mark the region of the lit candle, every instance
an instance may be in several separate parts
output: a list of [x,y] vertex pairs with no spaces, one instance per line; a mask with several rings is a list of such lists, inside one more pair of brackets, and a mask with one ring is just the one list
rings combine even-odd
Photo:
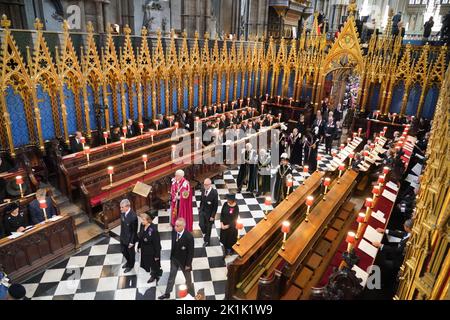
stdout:
[[138,126],[139,126],[141,134],[142,136],[143,134],[144,124],[141,122],[139,122]]
[[107,171],[107,172],[110,177],[110,184],[111,186],[113,182],[112,178],[114,171],[114,170],[113,166],[108,166]]
[[390,168],[388,167],[383,167],[383,174],[386,175],[390,172]]
[[352,162],[353,158],[354,159],[355,154],[353,151],[349,153],[349,169],[350,169]]
[[380,195],[380,187],[378,186],[374,186],[372,190],[373,198],[376,199],[376,197]]
[[20,176],[16,176],[16,184],[19,185],[20,192],[21,196],[22,199],[24,195],[23,192],[22,184],[24,183],[23,178],[23,177],[19,175]]
[[125,148],[126,138],[124,137],[120,137],[120,141],[122,146],[122,150],[124,154],[125,152]]
[[293,186],[293,180],[290,178],[289,178],[286,180],[287,192],[286,200],[288,200],[289,195],[291,187]]
[[91,151],[89,146],[85,146],[87,147],[84,147],[84,152],[87,158],[87,163],[89,166],[90,160],[90,153]]
[[362,132],[362,128],[359,128],[358,131],[358,136],[359,138]]
[[327,190],[331,183],[331,179],[328,177],[324,179],[323,183],[324,187],[325,187],[323,200],[327,200],[326,199],[325,195],[327,194]]
[[85,137],[81,137],[80,140],[81,145],[82,143],[83,150],[86,142]]
[[150,129],[149,131],[150,133],[151,139],[152,145],[154,141],[155,130],[154,129]]
[[371,211],[373,204],[373,199],[371,198],[366,198],[365,202],[366,210],[365,217],[365,221],[366,223],[369,219]]
[[45,221],[49,220],[48,219],[47,213],[46,212],[47,204],[46,200],[39,200],[39,205],[42,210],[43,210],[45,218]]
[[358,225],[357,233],[356,234],[355,238],[358,239],[360,235],[362,227],[365,221],[365,216],[366,216],[364,212],[359,212],[357,219]]
[[239,240],[239,236],[240,230],[242,230],[244,226],[242,221],[239,217],[236,222],[236,229],[238,230],[237,235],[237,240],[236,245],[240,246]]
[[142,156],[142,160],[144,164],[144,171],[145,173],[147,169],[146,165],[148,160],[148,158],[147,154],[143,154]]
[[310,208],[313,204],[314,202],[314,198],[313,196],[309,196],[307,197],[305,202],[307,206],[307,210],[306,215],[305,222],[308,222],[309,221],[308,218],[310,212]]
[[188,292],[187,286],[184,284],[183,284],[179,286],[178,294],[179,298],[183,298],[187,296]]
[[348,243],[347,252],[350,253],[353,246],[355,242],[355,233],[353,231],[349,231],[347,234],[346,241]]
[[272,204],[272,198],[271,196],[267,196],[266,195],[264,204],[265,206],[265,215],[264,220],[267,220],[267,216],[269,208]]
[[123,125],[122,130],[124,137],[126,137],[127,133],[127,128],[128,127],[124,126]]
[[109,136],[109,133],[106,131],[103,132],[103,137],[105,141],[105,145],[109,144],[108,143],[108,140],[107,140]]
[[283,232],[283,237],[282,248],[281,248],[284,252],[285,248],[285,244],[287,235],[290,231],[290,225],[289,221],[283,221],[281,228],[282,234]]

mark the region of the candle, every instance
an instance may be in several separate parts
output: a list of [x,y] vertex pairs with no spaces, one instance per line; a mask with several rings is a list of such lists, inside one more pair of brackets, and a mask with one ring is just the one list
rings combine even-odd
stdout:
[[380,195],[380,187],[378,186],[374,186],[372,190],[373,197],[375,198]]
[[40,209],[42,209],[44,213],[45,221],[49,220],[48,219],[46,211],[47,205],[46,200],[39,200],[39,205]]
[[[338,178],[340,179],[342,175],[342,173],[345,169],[345,165],[342,163],[338,166],[339,174]],[[339,184],[339,179],[338,182]]]
[[84,147],[84,152],[87,158],[87,162],[89,166],[90,158],[90,153],[91,151],[89,146],[85,146],[87,147]]
[[268,207],[272,205],[272,197],[270,196],[266,196],[265,199],[265,203],[264,201],[265,206],[265,210],[266,209],[264,213],[265,213],[264,220],[267,220],[268,209],[269,209]]
[[149,131],[150,133],[151,139],[152,145],[154,141],[155,130],[154,129],[150,129]]
[[188,292],[187,286],[184,284],[183,284],[179,286],[178,294],[179,298],[183,298],[187,296]]
[[386,126],[384,127],[383,128],[383,132],[386,133],[388,129]]
[[354,159],[355,154],[353,151],[349,153],[349,169],[350,169],[352,162],[353,158]]
[[355,236],[356,236],[354,232],[353,231],[349,231],[347,234],[346,241],[348,243],[347,252],[350,253],[353,246],[355,242]]
[[383,174],[386,175],[390,172],[390,168],[388,167],[383,167]]
[[325,195],[327,194],[327,190],[331,183],[331,179],[328,177],[324,179],[323,183],[324,187],[325,187],[323,200],[327,200],[326,199]]
[[127,132],[127,128],[128,127],[124,126],[122,128],[123,135],[126,136]]
[[125,153],[125,147],[126,139],[125,137],[121,137],[120,140],[122,147],[122,152]]
[[290,192],[290,190],[293,185],[293,180],[290,178],[289,177],[286,181],[287,191],[286,200],[288,200]]
[[171,150],[172,148],[172,160],[176,159],[175,158],[176,145],[172,145]]
[[292,102],[293,98],[291,97],[289,98],[290,104],[290,106],[292,106]]
[[284,252],[285,248],[285,244],[287,236],[287,232],[288,234],[290,231],[290,223],[287,221],[283,221],[282,225],[281,230],[283,234],[283,237],[282,248],[281,248]]
[[372,208],[373,203],[373,199],[369,197],[370,198],[366,198],[365,202],[365,206],[368,208]]
[[278,94],[278,99],[277,100],[279,105],[280,101],[280,96]]
[[359,128],[358,131],[358,136],[359,138],[362,132],[362,128]]
[[147,154],[143,154],[142,156],[142,160],[144,164],[144,171],[145,173],[147,169],[146,166],[148,159],[148,158]]
[[385,181],[385,177],[384,175],[380,175],[378,178],[378,182],[380,186],[380,189],[381,187],[384,183]]
[[143,134],[144,124],[141,122],[139,122],[138,126],[139,126],[141,132],[141,136]]
[[380,134],[381,137],[384,137],[385,136],[385,132],[383,131],[381,131]]
[[307,210],[306,215],[305,222],[308,222],[309,221],[308,218],[310,212],[310,208],[313,204],[314,202],[314,198],[313,196],[309,196],[307,197],[305,202],[307,206]]
[[16,184],[19,185],[20,192],[21,196],[22,199],[24,195],[23,192],[22,184],[24,183],[23,178],[23,177],[19,175],[20,176],[16,176]]
[[157,132],[159,129],[159,120],[157,119],[154,120],[155,125]]
[[237,235],[237,240],[236,245],[240,246],[239,240],[240,236],[239,238],[239,232],[244,226],[242,221],[239,217],[236,222],[236,229],[238,230]]
[[113,179],[112,181],[112,176],[114,172],[114,170],[113,166],[108,166],[107,171],[107,172],[110,177],[110,185],[112,185]]
[[83,146],[84,148],[84,144],[86,143],[85,137],[81,137],[80,140],[80,142]]
[[365,222],[365,212],[361,211],[363,212],[359,212],[358,216],[356,221],[358,222],[358,227],[355,238],[358,239],[359,239],[362,227]]

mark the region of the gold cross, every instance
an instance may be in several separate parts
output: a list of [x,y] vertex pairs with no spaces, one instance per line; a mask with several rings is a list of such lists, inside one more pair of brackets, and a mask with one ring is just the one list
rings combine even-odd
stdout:
[[0,23],[2,28],[8,29],[11,25],[11,21],[6,18],[8,17],[4,14],[3,13]]
[[148,32],[147,28],[144,26],[143,26],[141,30],[141,35],[145,37],[146,35],[147,37]]
[[94,31],[94,27],[91,21],[88,21],[87,25],[87,29],[88,33],[93,33]]
[[125,35],[130,35],[131,31],[131,30],[128,24],[127,23],[123,29]]
[[43,25],[39,18],[37,18],[35,19],[35,23],[34,25],[36,30],[40,31],[41,29],[42,31]]

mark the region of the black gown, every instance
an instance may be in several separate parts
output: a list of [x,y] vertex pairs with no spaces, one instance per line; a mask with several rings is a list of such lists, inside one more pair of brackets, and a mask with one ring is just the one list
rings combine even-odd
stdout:
[[318,148],[320,140],[319,137],[314,137],[309,151],[309,159],[308,163],[309,167],[309,172],[313,172],[316,171],[317,167],[317,158]]
[[13,214],[9,214],[5,215],[4,222],[4,229],[6,236],[8,236],[12,234],[12,232],[17,232],[17,230],[21,227],[26,227],[26,223],[24,213],[22,212],[18,212],[20,213],[16,216],[11,215]]
[[155,258],[160,259],[161,247],[160,238],[157,226],[152,223],[148,227],[145,231],[144,226],[142,223],[138,235],[138,249],[141,249],[141,261],[140,266],[147,272],[151,272],[151,276],[158,277],[162,276],[162,272],[160,264],[160,260],[155,260]]
[[301,166],[302,164],[302,160],[303,154],[301,137],[299,133],[295,138],[291,140],[291,150],[290,161],[292,165],[296,165]]
[[280,203],[286,197],[287,191],[286,181],[287,179],[287,175],[292,174],[292,168],[290,164],[285,165],[281,164],[277,169],[273,195],[276,202],[276,203]]
[[239,212],[239,207],[237,203],[232,207],[226,202],[222,207],[220,220],[225,226],[229,225],[229,228],[225,230],[220,229],[220,241],[223,245],[225,249],[230,250],[237,240],[238,231],[236,227],[236,222],[238,218]]

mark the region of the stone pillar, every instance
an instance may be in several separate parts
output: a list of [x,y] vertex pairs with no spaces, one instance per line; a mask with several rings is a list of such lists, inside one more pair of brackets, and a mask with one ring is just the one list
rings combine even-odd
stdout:
[[95,0],[96,11],[97,25],[97,30],[95,30],[99,33],[104,33],[104,28],[103,9],[103,0]]

